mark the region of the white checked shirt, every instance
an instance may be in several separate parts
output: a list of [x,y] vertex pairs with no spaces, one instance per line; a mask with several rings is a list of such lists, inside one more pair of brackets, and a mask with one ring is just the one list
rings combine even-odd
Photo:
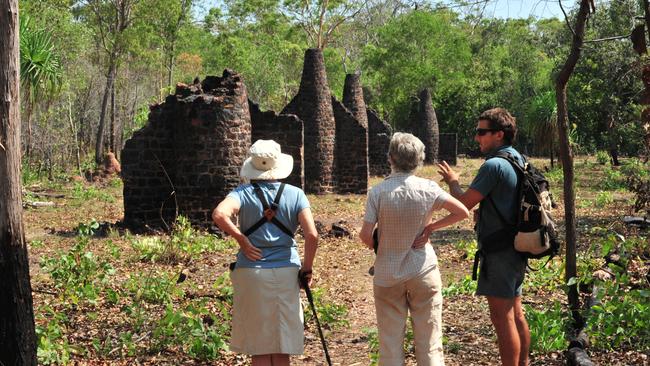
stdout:
[[391,287],[423,273],[437,266],[437,257],[431,245],[426,245],[422,248],[416,249],[411,248],[415,239],[430,221],[434,210],[439,209],[450,196],[433,181],[415,176],[409,173],[393,173],[381,183],[371,189],[368,196],[364,221],[378,224],[379,240],[379,246],[375,263],[374,284],[383,287]]

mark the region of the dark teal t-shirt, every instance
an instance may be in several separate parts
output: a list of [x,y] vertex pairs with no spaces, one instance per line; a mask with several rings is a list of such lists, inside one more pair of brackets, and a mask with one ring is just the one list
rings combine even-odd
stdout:
[[477,226],[477,234],[481,237],[485,237],[505,227],[505,225],[496,213],[494,205],[489,201],[488,196],[489,195],[503,217],[512,225],[516,224],[518,207],[517,200],[517,173],[508,161],[502,158],[494,157],[498,151],[510,152],[521,165],[525,161],[519,152],[509,145],[505,145],[487,154],[485,163],[481,166],[478,173],[470,185],[471,188],[481,193],[484,197],[480,204],[481,206],[480,210],[481,214]]
[[[240,251],[237,256],[237,267],[259,268],[301,267],[301,263],[297,249],[295,240],[272,223],[266,223],[248,236],[250,242],[262,251],[262,259],[252,262]],[[276,214],[276,218],[294,233],[299,225],[298,214],[304,209],[310,207],[305,193],[299,188],[286,184],[279,203],[279,207]],[[262,204],[254,192],[252,184],[243,184],[227,195],[240,203],[239,215],[239,227],[242,232],[253,226],[262,216]],[[259,182],[258,184],[262,190],[266,199],[269,204],[274,201],[280,182]]]

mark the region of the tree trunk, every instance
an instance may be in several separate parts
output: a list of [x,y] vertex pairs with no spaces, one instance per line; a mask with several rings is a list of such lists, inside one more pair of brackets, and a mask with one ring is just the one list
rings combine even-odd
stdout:
[[620,163],[618,159],[618,137],[616,120],[615,119],[614,112],[610,112],[609,116],[609,120],[607,124],[609,149],[610,154],[612,161],[612,166],[620,166]]
[[173,54],[174,50],[173,44],[172,46],[171,52],[168,58],[168,66],[167,64],[168,71],[168,85],[170,89],[171,90],[172,90],[173,84],[173,74],[175,59]]
[[110,112],[110,140],[109,149],[111,152],[115,152],[116,144],[116,90],[114,82],[111,89]]
[[554,146],[552,138],[551,137],[550,146],[550,151],[549,149],[550,155],[550,168],[553,169],[554,169]]
[[[569,131],[567,103],[567,85],[570,77],[573,72],[581,54],[581,50],[584,40],[585,23],[589,13],[589,0],[581,0],[579,9],[573,31],[573,38],[570,53],[556,80],[556,98],[558,119],[557,123],[558,127],[560,154],[564,176],[564,196],[566,231],[566,261],[565,282],[577,277],[576,256],[576,243],[577,239],[576,230],[574,173],[573,156],[569,140]],[[569,285],[568,300],[571,311],[576,322],[581,323],[582,319],[579,313],[580,303],[576,284]],[[582,323],[577,325],[581,327]]]
[[32,130],[31,121],[33,110],[32,98],[30,100],[30,93],[29,86],[27,86],[25,94],[26,98],[25,99],[26,103],[25,108],[25,117],[27,124],[27,133],[26,140],[24,148],[25,152],[25,156],[28,160],[31,155],[31,144]]
[[28,257],[22,221],[22,204],[20,174],[21,155],[20,138],[19,38],[18,17],[18,0],[0,0],[0,69],[0,365],[37,365],[37,350]]
[[116,52],[111,52],[109,60],[109,67],[107,75],[107,79],[100,112],[100,118],[97,135],[95,149],[95,161],[98,166],[103,162],[104,154],[104,143],[105,133],[104,133],[106,121],[106,115],[108,102],[114,82],[117,56]]
[[[646,91],[641,99],[641,105],[648,106],[650,103],[650,63],[642,57],[647,54],[645,32],[643,32],[641,36],[641,41],[642,45],[638,47],[635,43],[635,49],[642,58],[642,80]],[[645,131],[645,135],[643,141],[645,148],[646,159],[650,157],[650,108],[646,107],[641,113],[641,125]],[[648,0],[643,0],[644,15],[646,26],[646,31],[650,33],[650,4]]]

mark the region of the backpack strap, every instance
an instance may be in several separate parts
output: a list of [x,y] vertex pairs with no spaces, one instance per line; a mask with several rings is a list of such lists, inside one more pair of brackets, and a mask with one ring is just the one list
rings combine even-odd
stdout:
[[261,203],[263,208],[263,213],[262,218],[244,232],[244,236],[249,236],[260,227],[266,223],[269,222],[273,224],[286,234],[293,238],[294,236],[293,232],[290,230],[281,222],[276,218],[277,210],[279,206],[279,202],[285,186],[285,183],[281,183],[274,200],[269,206],[261,188],[257,183],[252,183],[255,195],[257,196]]

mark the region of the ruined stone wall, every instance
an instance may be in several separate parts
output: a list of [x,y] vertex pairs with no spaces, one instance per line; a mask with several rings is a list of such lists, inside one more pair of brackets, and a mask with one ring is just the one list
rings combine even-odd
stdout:
[[251,143],[250,118],[245,87],[239,75],[226,70],[222,77],[208,77],[200,85],[178,86],[175,95],[168,96],[163,104],[152,107],[148,124],[127,141],[122,152],[122,171],[124,186],[125,223],[130,226],[164,227],[159,208],[163,207],[163,218],[168,225],[172,223],[176,213],[187,216],[193,224],[206,226],[211,224],[211,212],[225,195],[239,184],[239,171]]
[[439,151],[439,133],[437,117],[431,99],[431,95],[429,89],[425,87],[418,95],[413,102],[411,110],[409,125],[405,129],[420,139],[425,146],[425,155],[424,164],[430,164],[436,163]]
[[347,74],[345,80],[343,92],[343,105],[352,113],[354,117],[362,126],[367,127],[368,125],[368,121],[363,92],[360,81],[360,75],[356,74]]
[[164,227],[162,222],[172,223],[176,215],[176,202],[172,194],[173,190],[172,183],[175,179],[175,167],[174,152],[171,145],[173,133],[172,124],[176,119],[175,110],[163,103],[151,107],[148,124],[143,128],[135,132],[132,137],[127,141],[121,154],[122,160],[122,170],[124,205],[124,221],[128,226],[137,227],[148,225],[154,228]]
[[339,193],[347,193],[366,194],[368,186],[368,172],[367,128],[361,124],[346,107],[332,96],[332,103],[336,124],[335,172],[336,191]]
[[305,58],[300,87],[298,93],[280,114],[295,114],[304,124],[304,168],[305,192],[314,193],[320,194],[333,191],[334,186],[333,177],[334,171],[335,123],[331,101],[331,95],[328,84],[323,56],[321,49],[308,49],[305,53]]
[[382,120],[374,110],[367,108],[368,130],[368,147],[369,173],[374,176],[388,176],[391,172],[390,166],[388,162],[388,153],[390,140],[393,132],[391,126]]
[[439,133],[439,152],[438,157],[439,161],[445,160],[448,164],[453,165],[457,164],[457,133]]
[[291,175],[282,181],[298,187],[304,189],[303,135],[304,131],[303,122],[294,115],[278,115],[273,111],[262,112],[257,104],[249,99],[249,108],[251,116],[251,141],[254,142],[260,139],[273,140],[280,144],[283,153],[291,155],[294,161],[293,169]]

